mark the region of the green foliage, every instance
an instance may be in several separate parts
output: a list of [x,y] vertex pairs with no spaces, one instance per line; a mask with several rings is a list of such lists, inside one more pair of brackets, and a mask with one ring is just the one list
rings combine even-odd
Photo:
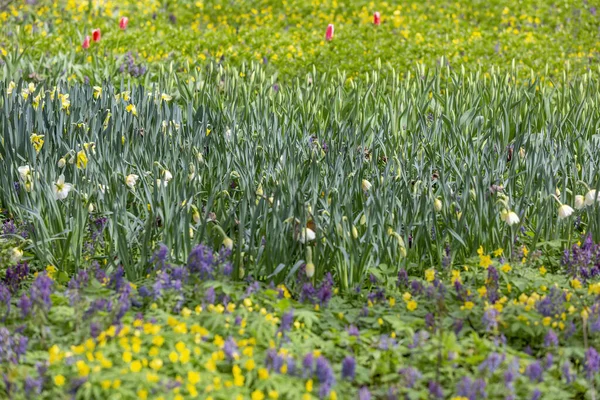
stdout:
[[[465,261],[482,245],[488,249],[503,247],[515,258],[514,243],[564,248],[578,232],[588,232],[597,240],[599,221],[595,205],[576,210],[576,214],[561,220],[557,210],[560,202],[577,207],[575,196],[598,186],[598,154],[594,151],[600,120],[594,108],[598,101],[598,80],[591,72],[574,84],[555,87],[535,81],[523,87],[512,83],[512,75],[455,74],[445,69],[437,72],[420,70],[403,78],[375,71],[359,82],[348,82],[343,74],[333,77],[313,73],[295,83],[278,87],[260,68],[240,71],[214,68],[168,94],[155,88],[71,85],[52,87],[7,83],[0,91],[3,139],[0,145],[1,206],[18,220],[32,224],[34,233],[23,247],[43,263],[71,273],[90,256],[110,266],[123,265],[130,278],[141,277],[151,251],[160,241],[173,250],[175,259],[182,262],[196,242],[232,245],[236,277],[246,274],[278,281],[289,280],[303,263],[313,262],[317,279],[330,270],[336,275],[344,291],[363,281],[370,268],[384,263],[391,274],[402,265],[422,271],[423,265]],[[60,174],[73,189],[60,201],[56,196]],[[508,209],[520,216],[519,224],[509,227],[502,216]],[[29,165],[32,172],[20,174],[18,168]],[[95,234],[99,223],[107,228]]]
[[[292,0],[283,2],[270,0],[235,2],[220,0],[71,1],[61,0],[39,0],[30,5],[22,0],[0,12],[0,54],[5,64],[0,63],[0,75],[6,79],[31,78],[52,82],[65,77],[80,82],[87,78],[96,85],[108,80],[118,83],[123,76],[132,77],[147,86],[152,82],[163,83],[165,74],[176,71],[184,82],[198,69],[204,70],[207,61],[237,67],[252,61],[260,62],[286,82],[311,71],[314,64],[320,72],[345,71],[352,78],[371,71],[379,60],[390,68],[405,71],[420,63],[433,67],[448,65],[455,70],[465,68],[471,71],[493,65],[509,68],[514,61],[519,68],[519,78],[527,80],[531,69],[544,78],[557,79],[567,70],[577,76],[598,65],[600,46],[597,36],[600,18],[591,1],[567,0],[555,3],[530,0],[449,2],[438,0],[372,3],[366,0],[339,2]],[[81,46],[85,36],[91,36],[94,28],[101,29],[102,39],[84,51]],[[330,43],[324,39],[327,24],[335,24],[335,37]],[[127,16],[130,21],[126,31],[119,30],[119,17]],[[372,14],[377,11],[381,13],[381,26],[374,26]],[[149,70],[138,78],[142,64]]]

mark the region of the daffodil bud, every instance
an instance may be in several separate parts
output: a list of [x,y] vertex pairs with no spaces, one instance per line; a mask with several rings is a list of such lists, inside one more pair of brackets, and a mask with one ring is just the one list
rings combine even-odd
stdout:
[[192,227],[190,227],[189,230],[189,237],[192,238],[194,237],[194,231]]
[[352,229],[352,235],[354,239],[357,239],[358,237],[358,231],[357,229],[353,224]]
[[556,197],[560,197],[561,193],[560,189],[558,187],[557,189],[556,187],[555,192]]
[[66,165],[66,161],[64,157],[62,158],[58,161],[58,168],[62,168]]
[[258,197],[262,197],[263,195],[263,189],[261,184],[259,184],[257,190],[256,189],[256,194]]
[[225,237],[222,243],[224,247],[230,250],[233,248],[233,244],[234,244],[232,239],[228,237]]
[[245,271],[243,267],[240,267],[239,270],[239,277],[240,279],[244,277],[245,275]]
[[90,213],[90,214],[94,212],[94,206],[91,202],[88,206],[88,213]]
[[442,209],[442,201],[438,198],[437,197],[434,201],[434,208],[436,212],[440,212]]
[[308,278],[312,278],[314,276],[315,270],[315,265],[311,262],[310,262],[306,264],[305,269],[306,275]]
[[525,149],[522,147],[520,147],[519,151],[519,155],[521,159],[524,159],[526,155]]
[[364,179],[363,179],[361,184],[363,192],[364,191],[369,191],[371,189],[372,185],[368,180]]
[[366,224],[366,217],[364,213],[362,216],[361,214],[361,217],[359,221],[359,223],[361,226]]

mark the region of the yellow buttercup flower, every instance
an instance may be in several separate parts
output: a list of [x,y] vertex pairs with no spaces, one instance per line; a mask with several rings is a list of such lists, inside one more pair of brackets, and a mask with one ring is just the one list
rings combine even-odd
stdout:
[[53,378],[55,379],[53,379],[56,386],[60,387],[64,385],[66,380],[64,376],[62,375],[58,375]]
[[417,307],[418,305],[416,301],[412,300],[411,300],[407,302],[406,307],[409,311],[414,311]]
[[432,268],[425,270],[425,277],[427,282],[432,282],[435,278],[435,270]]

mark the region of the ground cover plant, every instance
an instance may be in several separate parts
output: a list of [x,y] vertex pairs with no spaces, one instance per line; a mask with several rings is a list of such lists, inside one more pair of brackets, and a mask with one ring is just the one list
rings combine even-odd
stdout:
[[[283,2],[267,0],[246,2],[188,0],[172,1],[158,0],[134,1],[44,0],[18,1],[2,0],[0,11],[0,67],[5,75],[15,80],[21,77],[49,81],[64,79],[82,81],[88,78],[94,85],[110,78],[117,82],[123,77],[144,82],[164,80],[164,73],[175,69],[184,80],[186,75],[210,61],[235,66],[254,61],[264,64],[269,71],[278,73],[282,79],[290,79],[310,72],[314,64],[320,72],[346,71],[353,79],[360,73],[369,72],[379,58],[384,65],[405,71],[418,63],[433,67],[447,64],[456,69],[465,68],[472,70],[493,65],[509,68],[513,62],[523,67],[521,78],[528,78],[530,68],[544,78],[560,77],[565,70],[580,75],[597,64],[600,50],[600,13],[593,1],[565,0],[559,2],[519,1],[486,1],[450,2],[439,0],[376,3],[364,0],[337,2],[290,0]],[[333,24],[333,41],[325,40],[328,24]],[[378,24],[374,19],[374,12],[379,12]]]
[[401,4],[288,2],[29,1],[22,3],[0,0],[0,281],[0,398],[153,399],[596,399],[599,394],[600,269],[599,160],[600,134],[598,48],[599,17],[592,2],[410,2]]

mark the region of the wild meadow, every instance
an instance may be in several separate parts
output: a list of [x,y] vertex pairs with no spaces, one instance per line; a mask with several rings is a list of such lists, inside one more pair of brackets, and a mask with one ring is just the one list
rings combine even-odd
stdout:
[[353,0],[344,4],[299,0],[281,2],[49,0],[19,2],[0,0],[0,376],[0,397],[10,399],[454,399],[596,399],[600,394],[600,69],[598,65],[600,18],[592,2],[410,2],[400,5]]

